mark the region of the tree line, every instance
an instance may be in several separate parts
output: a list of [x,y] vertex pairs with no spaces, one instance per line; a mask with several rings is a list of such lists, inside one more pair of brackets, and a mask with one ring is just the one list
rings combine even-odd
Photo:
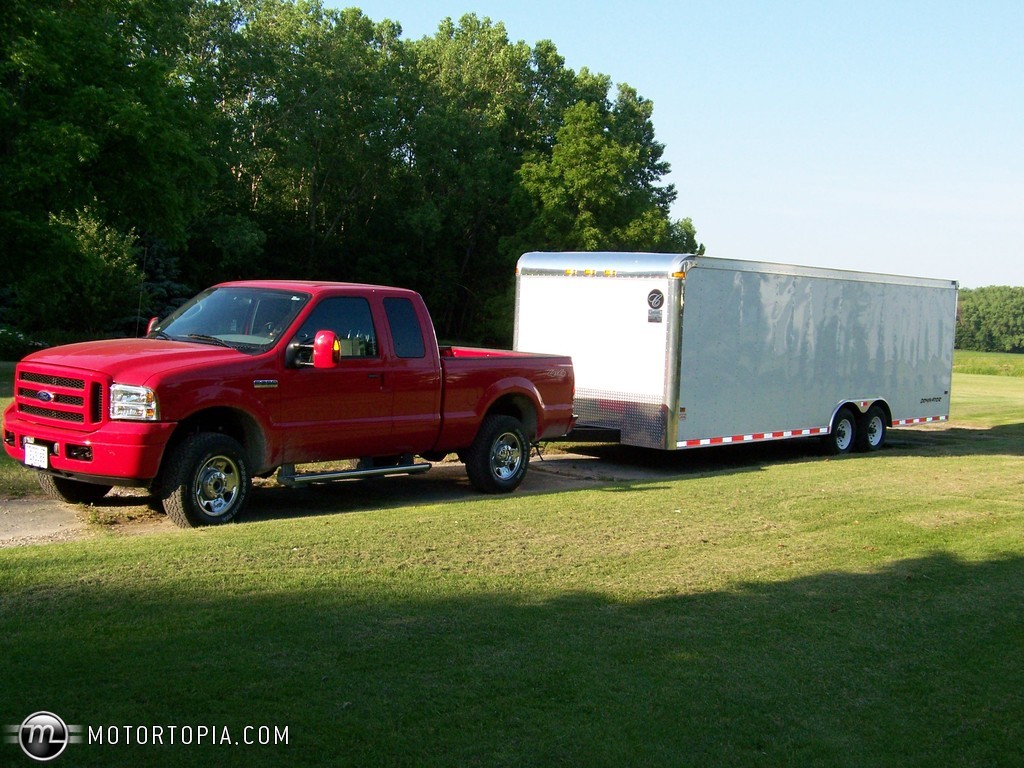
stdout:
[[701,252],[692,221],[669,216],[676,189],[663,181],[669,170],[652,124],[653,102],[605,75],[569,69],[552,42],[511,42],[503,25],[471,15],[441,22],[435,35],[410,42],[391,21],[374,22],[358,9],[332,10],[317,0],[10,0],[0,25],[0,228],[8,263],[0,293],[0,321],[30,332],[69,327],[82,334],[131,333],[146,314],[161,314],[201,287],[230,278],[286,277],[387,283],[412,287],[425,295],[442,337],[494,342],[510,340],[513,269],[519,254],[532,249],[608,249]]
[[958,298],[958,314],[956,330],[956,346],[960,349],[983,351],[1024,353],[1024,287],[992,286],[973,289],[961,289]]

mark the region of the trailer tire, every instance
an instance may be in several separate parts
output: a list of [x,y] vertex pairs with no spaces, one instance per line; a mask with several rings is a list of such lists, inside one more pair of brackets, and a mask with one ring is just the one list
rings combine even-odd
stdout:
[[251,476],[246,455],[241,445],[231,437],[218,433],[197,433],[186,438],[172,452],[165,469],[165,482],[161,483],[162,489],[162,505],[165,512],[176,525],[186,528],[227,523],[234,519],[245,506],[251,487]]
[[468,449],[460,454],[464,459],[469,480],[478,491],[494,494],[511,492],[521,483],[526,473],[529,461],[530,446],[521,422],[514,417],[502,415],[490,415],[485,418],[475,439]]
[[872,405],[861,418],[858,426],[856,438],[856,450],[860,452],[872,452],[881,449],[884,445],[887,437],[886,414],[883,408],[878,405]]
[[832,455],[841,455],[849,453],[854,447],[857,437],[857,422],[851,410],[847,407],[842,407],[836,414],[833,420],[829,434],[824,437],[824,444],[827,452]]
[[100,501],[112,489],[111,485],[94,484],[56,476],[43,472],[38,472],[38,479],[39,484],[45,495],[52,499],[68,503],[89,505]]

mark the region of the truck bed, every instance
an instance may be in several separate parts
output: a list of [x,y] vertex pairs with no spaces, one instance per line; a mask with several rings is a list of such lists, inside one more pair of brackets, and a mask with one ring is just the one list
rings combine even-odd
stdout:
[[472,347],[445,346],[440,348],[443,376],[442,413],[443,423],[438,445],[438,450],[446,450],[467,444],[475,433],[482,417],[481,409],[501,392],[501,397],[522,398],[539,404],[541,410],[536,415],[536,423],[525,425],[537,440],[562,436],[571,429],[574,420],[572,404],[574,385],[572,361],[569,356]]

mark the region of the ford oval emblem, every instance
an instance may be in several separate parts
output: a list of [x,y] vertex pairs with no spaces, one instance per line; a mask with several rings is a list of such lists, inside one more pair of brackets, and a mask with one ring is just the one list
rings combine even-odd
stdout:
[[52,392],[46,391],[39,391],[36,395],[37,399],[43,402],[48,403],[54,400],[55,396]]

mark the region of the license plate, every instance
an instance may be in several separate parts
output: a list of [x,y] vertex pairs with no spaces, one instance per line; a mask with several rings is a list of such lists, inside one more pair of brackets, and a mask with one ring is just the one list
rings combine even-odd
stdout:
[[25,465],[43,469],[48,469],[49,451],[48,446],[30,443],[24,444],[25,452]]

